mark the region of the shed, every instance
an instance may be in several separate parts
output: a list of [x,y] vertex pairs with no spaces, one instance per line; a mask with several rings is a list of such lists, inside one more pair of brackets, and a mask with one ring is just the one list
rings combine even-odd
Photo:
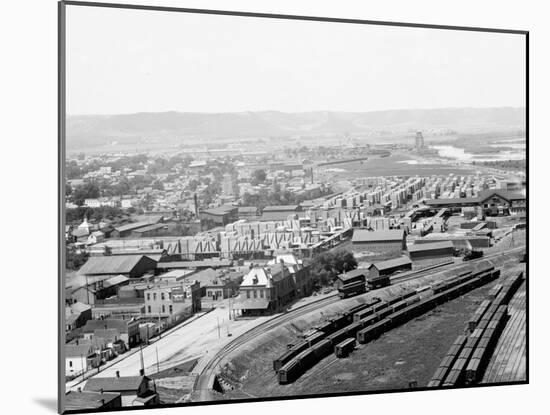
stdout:
[[369,278],[377,278],[381,276],[391,275],[397,271],[402,270],[412,270],[412,263],[411,259],[406,256],[401,256],[401,257],[380,262],[376,263],[370,265],[369,270]]
[[132,278],[140,277],[147,272],[155,269],[158,262],[145,255],[114,255],[112,256],[104,256],[90,257],[86,263],[81,267],[78,273],[82,275],[94,276],[101,275],[116,275],[120,274]]
[[454,254],[454,246],[453,241],[443,241],[424,243],[417,244],[413,245],[408,248],[409,254],[410,259],[414,261],[417,260],[452,257]]

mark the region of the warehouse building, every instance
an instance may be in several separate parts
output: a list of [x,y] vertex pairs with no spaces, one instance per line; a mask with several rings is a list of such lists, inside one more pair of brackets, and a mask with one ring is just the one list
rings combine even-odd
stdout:
[[78,272],[79,275],[84,275],[89,277],[100,276],[109,276],[122,275],[131,278],[139,278],[147,272],[155,270],[158,262],[145,255],[114,255],[112,256],[104,256],[90,257],[86,263],[82,266]]
[[301,207],[298,205],[283,205],[281,206],[268,206],[263,209],[262,214],[260,221],[284,221],[288,220],[288,217],[296,215],[297,213],[301,211]]
[[362,229],[358,229],[354,231],[352,239],[352,247],[354,252],[361,253],[368,252],[382,254],[388,254],[394,256],[400,256],[402,251],[406,249],[406,235],[404,230],[394,230],[372,231]]
[[410,246],[408,250],[410,259],[413,261],[425,260],[430,259],[444,259],[453,257],[455,248],[452,241],[437,241],[439,242],[423,243],[417,244]]
[[218,207],[204,210],[200,211],[199,216],[201,224],[201,229],[211,229],[218,226],[224,226],[238,219],[238,207],[229,205],[226,205]]
[[410,258],[406,256],[401,256],[401,257],[384,261],[378,262],[370,265],[368,269],[369,271],[369,278],[374,279],[384,276],[391,275],[398,271],[404,271],[412,269],[412,263]]

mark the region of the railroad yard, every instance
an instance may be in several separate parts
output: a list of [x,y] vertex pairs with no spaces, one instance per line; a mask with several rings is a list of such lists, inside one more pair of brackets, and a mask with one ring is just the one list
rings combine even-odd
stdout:
[[[474,264],[457,266],[400,282],[396,281],[389,287],[327,305],[284,324],[270,329],[227,354],[218,364],[222,369],[216,378],[218,392],[211,392],[209,398],[222,400],[242,398],[315,394],[330,392],[341,392],[398,389],[426,386],[457,335],[466,333],[469,319],[494,286],[516,272],[525,272],[525,264],[518,263],[523,251],[516,249],[512,253],[496,255]],[[292,382],[280,384],[278,374],[273,370],[271,361],[286,350],[288,344],[298,344],[301,336],[311,335],[313,327],[322,325],[325,320],[361,303],[376,298],[387,300],[414,289],[422,291],[426,285],[451,278],[469,268],[483,266],[493,266],[502,273],[499,277],[450,299],[434,308],[380,334],[378,338],[357,346],[346,359],[340,359],[330,352],[318,362],[307,369]],[[525,379],[525,282],[510,301],[510,318],[498,342],[482,382],[520,381]]]

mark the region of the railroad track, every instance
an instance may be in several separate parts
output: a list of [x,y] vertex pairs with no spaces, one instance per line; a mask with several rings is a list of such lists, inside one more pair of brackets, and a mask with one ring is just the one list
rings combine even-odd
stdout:
[[[213,358],[208,362],[197,378],[194,389],[195,392],[199,391],[199,401],[205,401],[210,400],[210,386],[213,384],[217,369],[221,362],[225,359],[233,352],[259,335],[288,322],[325,306],[339,301],[337,294],[335,294],[320,300],[313,302],[276,317],[249,330],[236,338],[217,352]],[[517,247],[501,252],[492,254],[460,264],[451,264],[437,268],[432,268],[418,271],[418,273],[410,274],[392,279],[392,283],[402,282],[422,277],[436,270],[447,271],[453,269],[467,266],[504,255],[522,251],[526,247]]]
[[308,304],[276,317],[257,326],[237,337],[231,342],[218,351],[214,357],[207,364],[197,378],[194,389],[200,393],[200,401],[209,400],[210,391],[210,387],[213,383],[213,378],[216,373],[216,369],[223,360],[234,351],[259,335],[288,322],[318,309],[339,301],[339,295],[335,294],[322,299]]
[[450,263],[441,265],[437,265],[401,276],[398,275],[390,279],[392,284],[398,283],[419,278],[430,274],[468,266],[488,260],[497,258],[503,255],[508,255],[516,252],[520,252],[526,248],[522,246],[514,248],[505,251],[491,254],[465,262],[459,263]]

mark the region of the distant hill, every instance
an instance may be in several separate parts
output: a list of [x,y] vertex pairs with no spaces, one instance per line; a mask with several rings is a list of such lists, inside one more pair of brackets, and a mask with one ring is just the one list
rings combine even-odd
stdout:
[[138,141],[144,139],[177,139],[218,138],[286,136],[295,135],[358,134],[382,130],[400,131],[448,128],[466,131],[477,128],[488,129],[525,128],[525,108],[500,107],[502,108],[455,108],[433,109],[396,110],[365,112],[333,112],[321,111],[297,113],[287,113],[275,111],[220,113],[200,113],[178,112],[146,113],[111,115],[85,115],[67,116],[67,144],[69,148],[85,147],[105,144],[114,140],[126,142]]

